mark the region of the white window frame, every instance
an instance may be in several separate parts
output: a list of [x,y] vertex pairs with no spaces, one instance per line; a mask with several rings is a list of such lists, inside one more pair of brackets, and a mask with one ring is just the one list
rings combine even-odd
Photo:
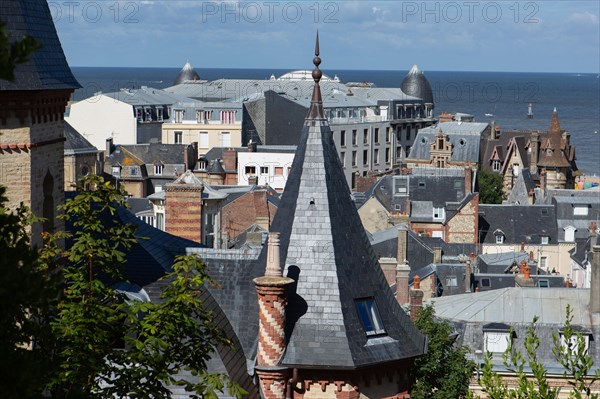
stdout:
[[231,147],[231,132],[227,131],[223,131],[221,132],[220,133],[220,137],[221,147]]
[[588,206],[575,206],[573,209],[573,215],[576,216],[587,216],[589,212],[589,210]]
[[445,218],[445,209],[442,207],[433,207],[433,214],[432,216],[433,220],[444,220]]
[[496,234],[495,237],[496,244],[503,244],[504,242],[504,235],[500,234]]
[[163,174],[164,166],[165,165],[159,164],[154,164],[154,175],[161,175]]
[[544,245],[548,245],[549,243],[549,237],[547,236],[541,236],[541,244]]
[[174,131],[174,144],[182,144],[183,142],[183,131]]
[[199,148],[209,148],[209,132],[207,131],[200,131],[198,136],[199,140],[198,144]]
[[484,348],[485,352],[490,352],[494,354],[501,354],[505,352],[509,345],[511,339],[509,331],[484,331]]

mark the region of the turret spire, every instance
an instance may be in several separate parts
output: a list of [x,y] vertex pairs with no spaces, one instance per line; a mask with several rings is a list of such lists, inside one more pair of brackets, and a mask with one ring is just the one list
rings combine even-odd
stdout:
[[319,41],[318,30],[316,36],[315,52],[315,56],[313,60],[315,67],[312,73],[312,76],[315,82],[313,90],[313,93],[309,110],[306,120],[321,120],[325,119],[324,115],[321,92],[319,83],[322,76],[322,73],[319,67],[321,60],[319,56],[320,51],[319,46]]

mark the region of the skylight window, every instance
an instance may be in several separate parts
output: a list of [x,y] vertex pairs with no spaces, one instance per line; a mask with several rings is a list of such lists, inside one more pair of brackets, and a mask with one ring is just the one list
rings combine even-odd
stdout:
[[364,329],[368,337],[369,336],[385,334],[385,330],[382,323],[374,298],[358,299],[355,302],[358,314]]

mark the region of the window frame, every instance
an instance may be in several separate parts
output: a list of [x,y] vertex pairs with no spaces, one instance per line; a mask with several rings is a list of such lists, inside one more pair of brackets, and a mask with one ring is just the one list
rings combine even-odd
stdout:
[[359,319],[363,328],[363,330],[368,337],[387,335],[387,333],[383,324],[380,313],[378,309],[377,303],[374,297],[369,297],[365,298],[355,299],[355,307]]

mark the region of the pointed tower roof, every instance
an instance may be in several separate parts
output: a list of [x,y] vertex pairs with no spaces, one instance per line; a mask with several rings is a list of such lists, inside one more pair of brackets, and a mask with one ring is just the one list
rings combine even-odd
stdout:
[[420,98],[427,103],[434,103],[433,96],[431,87],[423,72],[422,72],[415,63],[412,67],[401,83],[401,90],[405,93],[412,96]]
[[14,73],[15,77],[14,81],[10,82],[6,80],[0,79],[0,90],[72,90],[81,87],[74,77],[68,65],[52,19],[48,3],[44,1],[34,0],[1,0],[0,5],[0,22],[5,23],[4,32],[10,36],[9,45],[26,36],[34,37],[42,46],[35,51],[27,62],[16,66]]
[[187,61],[173,83],[173,85],[178,85],[186,82],[187,81],[196,81],[201,80],[200,76],[195,70],[189,61]]
[[539,156],[538,166],[547,167],[569,167],[570,163],[563,151],[562,136],[562,132],[558,115],[556,108],[554,108],[549,129],[546,136],[541,141],[541,150]]
[[[425,352],[425,340],[398,304],[388,285],[368,239],[352,200],[328,122],[324,116],[319,81],[321,77],[318,38],[313,75],[315,82],[311,104],[304,125],[301,138],[278,210],[270,229],[280,233],[280,257],[285,275],[296,280],[295,289],[289,296],[286,312],[286,331],[287,349],[280,362],[283,367],[351,369],[418,356]],[[378,326],[368,326],[368,314],[358,312],[366,306],[381,320],[370,320]],[[267,254],[265,245],[259,261],[264,270]]]

